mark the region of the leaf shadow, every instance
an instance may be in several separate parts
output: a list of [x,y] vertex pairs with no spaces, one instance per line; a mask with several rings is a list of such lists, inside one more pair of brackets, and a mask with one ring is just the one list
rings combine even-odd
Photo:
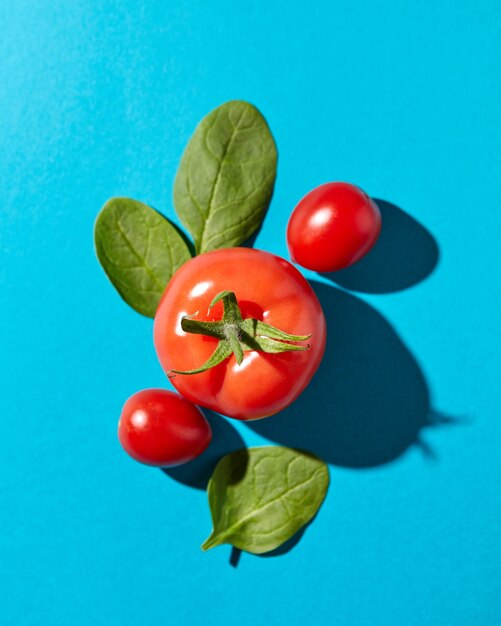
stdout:
[[312,523],[316,516],[302,527],[291,537],[281,545],[275,549],[265,553],[257,554],[246,553],[233,545],[230,553],[229,564],[234,568],[238,567],[240,561],[243,553],[247,554],[250,556],[261,558],[274,558],[285,555],[295,548],[298,545],[307,529]]
[[183,240],[189,250],[191,255],[195,256],[196,252],[195,251],[195,247],[194,243],[187,233],[170,218],[166,216],[164,212],[161,211],[157,208],[151,205],[148,205],[163,217],[173,227]]
[[[295,534],[276,549],[268,552],[257,555],[248,553],[251,556],[261,558],[273,558],[285,555],[295,548],[302,538],[307,528],[312,522],[314,520],[310,520],[307,524],[298,530]],[[233,546],[232,547],[230,554],[229,562],[232,567],[237,568],[242,557],[243,551]]]
[[266,217],[265,213],[261,222],[258,227],[250,237],[240,244],[241,247],[254,248],[256,240],[260,233],[263,227],[264,221]]

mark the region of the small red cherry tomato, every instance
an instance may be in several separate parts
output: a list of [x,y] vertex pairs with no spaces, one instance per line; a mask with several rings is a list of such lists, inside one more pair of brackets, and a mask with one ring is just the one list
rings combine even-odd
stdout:
[[320,272],[331,272],[340,270],[353,264],[363,257],[375,244],[381,229],[381,214],[375,202],[361,189],[351,184],[340,182],[334,182],[321,185],[302,198],[292,213],[287,228],[287,243],[292,260],[303,267]]
[[202,453],[210,443],[212,436],[210,425],[198,407],[174,392],[160,389],[147,389],[138,392],[131,396],[124,405],[118,426],[118,438],[125,451],[136,460],[145,464],[160,467],[177,465],[190,461]]

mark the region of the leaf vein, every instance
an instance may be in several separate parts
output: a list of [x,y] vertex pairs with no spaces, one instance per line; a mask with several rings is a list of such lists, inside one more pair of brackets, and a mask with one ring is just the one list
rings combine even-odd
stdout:
[[[139,265],[143,267],[156,284],[163,290],[164,287],[154,272],[149,266],[146,262],[136,250],[128,238],[125,231],[122,226],[119,217],[117,223],[118,228],[129,249],[132,253],[139,261]],[[149,238],[148,238],[147,248],[148,250]],[[148,231],[149,234],[149,228]]]
[[219,536],[229,536],[243,524],[268,508],[284,497],[304,487],[315,478],[317,474],[322,468],[317,468],[306,480],[283,492],[273,499],[268,501],[263,505],[252,510],[223,531]]
[[204,249],[204,234],[211,217],[212,204],[216,196],[216,192],[219,186],[226,156],[228,153],[238,132],[238,126],[245,113],[245,109],[243,109],[235,127],[232,123],[230,118],[230,123],[233,129],[229,140],[224,147],[216,177],[209,197],[207,218],[203,225],[200,240],[200,249]]

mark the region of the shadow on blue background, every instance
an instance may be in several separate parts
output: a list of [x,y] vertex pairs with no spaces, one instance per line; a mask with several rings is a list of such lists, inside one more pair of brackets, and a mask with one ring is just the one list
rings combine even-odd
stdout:
[[222,457],[231,452],[246,447],[244,441],[238,432],[228,420],[209,410],[204,408],[203,411],[210,424],[213,434],[211,443],[204,453],[194,460],[188,463],[174,467],[161,469],[165,474],[176,481],[188,486],[202,490],[206,489],[208,481],[214,470],[217,463]]
[[[387,463],[397,458],[411,446],[419,443],[422,429],[441,423],[441,419],[431,408],[428,386],[417,361],[386,319],[371,306],[350,293],[317,281],[310,281],[324,309],[327,322],[327,342],[325,355],[319,370],[298,401],[271,419],[249,422],[248,426],[263,436],[284,445],[310,450],[332,465],[354,468],[369,468]],[[376,200],[382,212],[383,225],[381,236],[371,252],[355,266],[327,276],[344,287],[376,293],[382,293],[404,289],[425,279],[435,269],[439,256],[438,245],[432,235],[412,217],[396,206],[386,201]]]
[[312,281],[312,285],[323,307],[327,321],[327,344],[324,359],[314,378],[299,400],[271,419],[248,422],[248,426],[264,437],[290,447],[299,447],[310,450],[332,465],[354,468],[367,468],[387,463],[397,458],[419,440],[422,429],[434,423],[427,384],[421,369],[411,353],[385,318],[368,304],[353,295],[323,283]]
[[395,205],[383,200],[375,199],[381,213],[383,226],[377,242],[371,251],[361,260],[349,268],[325,276],[345,289],[369,293],[389,293],[406,289],[424,280],[436,267],[439,257],[439,249],[436,241],[428,230],[407,213]]

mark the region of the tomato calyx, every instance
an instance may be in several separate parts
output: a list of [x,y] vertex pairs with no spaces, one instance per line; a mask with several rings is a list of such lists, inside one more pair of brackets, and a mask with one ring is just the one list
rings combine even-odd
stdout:
[[204,372],[218,365],[234,353],[238,366],[242,363],[245,351],[258,351],[275,354],[290,351],[303,351],[309,349],[310,345],[300,345],[291,342],[303,342],[309,339],[312,335],[292,335],[254,318],[243,319],[236,297],[234,292],[226,290],[219,293],[214,297],[209,307],[209,311],[217,302],[222,302],[223,308],[223,315],[220,321],[207,322],[193,319],[189,316],[183,317],[181,321],[182,330],[187,333],[199,334],[219,339],[216,349],[206,362],[198,368],[184,371],[178,370],[170,370],[169,374],[180,374],[191,375]]

